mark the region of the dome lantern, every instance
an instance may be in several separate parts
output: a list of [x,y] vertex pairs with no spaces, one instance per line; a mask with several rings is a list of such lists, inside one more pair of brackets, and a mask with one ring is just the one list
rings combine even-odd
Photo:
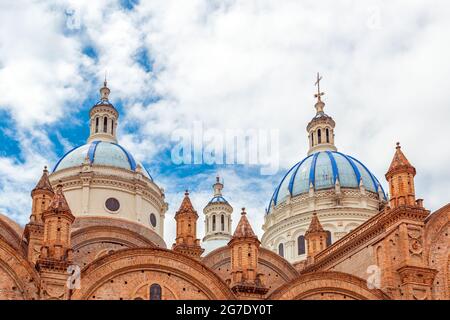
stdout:
[[203,210],[205,217],[205,235],[203,239],[203,245],[206,249],[206,254],[217,248],[226,244],[232,238],[232,218],[233,208],[224,197],[222,193],[224,186],[223,180],[217,175],[216,180],[212,187],[214,194],[213,198],[208,203]]
[[88,143],[96,141],[101,141],[117,143],[117,138],[116,134],[117,126],[117,121],[119,117],[119,114],[115,107],[109,102],[109,98],[110,90],[107,85],[106,76],[104,81],[103,86],[100,90],[100,100],[91,108],[90,113],[90,135],[88,139]]
[[322,101],[322,97],[325,93],[320,91],[320,82],[322,78],[318,72],[317,74],[317,79],[315,84],[317,87],[317,92],[314,96],[318,99],[315,105],[316,110],[316,114],[314,118],[310,121],[307,127],[307,130],[309,134],[309,147],[308,155],[312,154],[319,151],[338,151],[334,144],[334,133],[335,123],[333,119],[324,112],[325,103]]

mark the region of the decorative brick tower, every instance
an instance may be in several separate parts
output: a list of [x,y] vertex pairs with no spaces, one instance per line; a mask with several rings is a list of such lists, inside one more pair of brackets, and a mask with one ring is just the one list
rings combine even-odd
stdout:
[[194,209],[190,200],[189,196],[189,192],[186,190],[184,198],[178,211],[176,212],[175,217],[177,229],[177,234],[176,241],[173,245],[173,250],[190,256],[199,259],[204,250],[200,245],[200,239],[197,239],[196,232],[196,227],[198,218],[198,214]]
[[35,265],[41,276],[41,285],[42,289],[41,296],[42,299],[69,299],[69,287],[67,284],[69,275],[68,270],[72,263],[73,259],[73,254],[70,241],[71,226],[75,219],[71,212],[67,202],[62,191],[62,185],[58,185],[55,193],[47,209],[42,215],[44,224],[44,236],[40,256]]
[[382,288],[398,299],[408,299],[427,300],[432,299],[431,289],[437,270],[427,268],[428,264],[424,256],[424,229],[425,221],[430,212],[424,208],[422,199],[415,200],[414,181],[415,169],[409,162],[401,150],[398,142],[395,154],[386,176],[391,193],[390,204],[381,215],[380,222],[385,224],[386,228],[390,232],[378,249],[379,262],[382,273]]
[[310,225],[308,229],[305,234],[305,239],[307,243],[307,263],[309,264],[314,262],[314,256],[325,249],[326,249],[327,245],[327,234],[321,225],[316,213],[314,211],[311,221]]
[[233,291],[242,298],[246,299],[262,299],[269,289],[264,286],[263,275],[264,274],[258,273],[258,259],[260,242],[254,233],[246,216],[245,208],[242,208],[241,218],[237,226],[233,236],[228,245],[231,250],[231,281],[230,285]]
[[44,231],[43,214],[47,209],[54,195],[53,189],[48,178],[48,171],[46,166],[38,183],[31,193],[32,201],[32,211],[29,223],[25,226],[24,235],[28,244],[28,249],[27,254],[29,261],[35,264],[39,256],[44,236]]
[[389,183],[390,193],[390,199],[389,203],[391,208],[394,208],[403,205],[415,206],[415,197],[414,178],[416,174],[416,170],[409,162],[401,150],[400,143],[397,143],[396,150],[394,157],[388,171],[385,176]]

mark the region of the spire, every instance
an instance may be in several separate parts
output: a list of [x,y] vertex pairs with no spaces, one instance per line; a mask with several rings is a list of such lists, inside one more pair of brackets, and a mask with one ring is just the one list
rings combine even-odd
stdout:
[[234,234],[228,245],[230,249],[231,265],[231,271],[230,288],[239,296],[244,296],[248,298],[262,298],[267,292],[269,288],[266,287],[264,281],[264,275],[259,266],[259,252],[260,242],[254,233],[246,216],[245,208],[242,208],[241,218]]
[[401,150],[400,142],[397,142],[394,156],[388,171],[385,176],[389,184],[390,194],[390,198],[389,202],[391,207],[393,208],[404,205],[415,206],[415,198],[414,177],[417,172],[407,159]]
[[89,116],[90,116],[90,135],[88,139],[88,144],[89,144],[95,141],[103,141],[108,142],[117,143],[117,139],[116,135],[117,131],[117,125],[119,114],[115,107],[109,102],[109,98],[110,90],[107,85],[106,75],[103,83],[103,87],[100,88],[100,100],[91,108]]
[[257,237],[253,231],[251,226],[246,216],[245,208],[242,208],[241,217],[240,221],[239,222],[233,235],[233,238],[256,238],[257,240]]
[[71,244],[71,228],[75,218],[72,214],[62,190],[62,186],[60,182],[47,210],[43,214],[43,218],[44,226],[42,244],[39,257],[36,263],[36,268],[39,273],[43,288],[52,288],[48,291],[43,289],[41,299],[55,298],[66,299],[68,293],[67,280],[69,276],[67,269],[73,262],[73,252]]
[[32,191],[32,193],[33,193],[37,191],[41,191],[43,190],[48,191],[52,193],[54,192],[49,180],[48,175],[49,173],[47,169],[47,166],[45,166],[43,172],[43,173],[39,181],[35,187]]
[[218,174],[216,177],[216,182],[213,186],[214,192],[214,196],[222,196],[222,190],[224,186],[223,183],[220,182],[220,178]]
[[314,233],[325,232],[325,231],[321,225],[321,224],[317,216],[317,213],[315,212],[314,211],[310,225],[307,231],[306,230],[306,234]]
[[307,245],[307,264],[310,264],[314,262],[314,257],[320,252],[327,248],[327,238],[328,234],[323,228],[316,213],[314,211],[310,225],[308,229],[305,234],[305,238]]
[[318,99],[315,105],[316,110],[316,114],[312,120],[308,123],[307,129],[309,141],[309,148],[308,155],[318,152],[323,151],[338,151],[334,144],[334,134],[335,122],[331,117],[324,113],[324,108],[325,104],[321,98],[325,93],[321,91],[320,87],[320,83],[323,77],[317,72],[317,79],[315,83],[317,87],[317,93],[313,96]]
[[413,175],[417,174],[415,169],[410,163],[404,154],[401,150],[400,142],[396,142],[396,151],[394,155],[393,159],[387,173],[386,172],[386,176],[391,175],[395,172],[401,171],[405,171],[413,174]]
[[185,195],[184,199],[183,199],[179,209],[176,213],[176,215],[188,213],[193,213],[197,214],[196,210],[194,209],[191,201],[189,197],[189,192],[190,191],[186,190],[184,195]]
[[105,74],[105,78],[103,86],[100,90],[101,100],[102,101],[108,101],[109,98],[110,90],[107,86],[107,83],[106,76]]
[[317,114],[322,113],[325,105],[322,101],[321,98],[321,96],[325,95],[325,93],[320,91],[320,82],[322,79],[322,78],[318,72],[317,75],[317,79],[315,84],[317,87],[317,92],[314,96],[316,99],[317,97],[317,103],[316,101],[315,107],[317,111]]
[[48,208],[49,212],[51,210],[58,212],[65,212],[70,211],[70,209],[62,190],[62,185],[61,183],[57,185],[55,194],[50,203]]
[[186,190],[184,199],[183,199],[179,209],[175,214],[176,226],[176,240],[172,247],[175,251],[183,253],[188,255],[196,259],[199,259],[204,250],[200,245],[200,240],[196,237],[197,223],[198,215],[192,204],[190,199],[188,190]]

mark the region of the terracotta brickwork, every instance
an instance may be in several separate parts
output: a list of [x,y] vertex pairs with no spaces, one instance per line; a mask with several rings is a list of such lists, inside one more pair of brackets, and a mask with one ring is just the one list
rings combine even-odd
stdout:
[[189,197],[188,191],[186,191],[185,196],[181,204],[180,208],[175,215],[177,235],[176,236],[176,241],[173,245],[173,250],[196,258],[200,257],[204,250],[200,245],[200,241],[197,237],[197,225],[198,215],[193,207]]
[[[267,294],[271,294],[272,291],[283,285],[292,281],[299,275],[296,269],[284,259],[278,255],[266,249],[260,247],[258,258],[258,266],[257,273],[264,275],[264,281],[268,289]],[[228,283],[231,283],[231,257],[230,255],[231,251],[229,247],[222,247],[212,252],[205,257],[202,262],[216,273],[223,280]]]
[[[292,265],[278,254],[262,248],[244,209],[232,238],[226,246],[217,249],[202,258],[203,249],[197,237],[197,215],[187,193],[176,215],[177,236],[172,250],[167,250],[164,240],[152,229],[136,222],[116,218],[85,216],[74,218],[60,186],[53,190],[49,184],[46,169],[32,193],[32,211],[29,222],[23,229],[10,219],[0,215],[0,299],[86,299],[90,300],[111,299],[123,300],[136,299],[296,299],[300,300],[317,299],[327,300],[378,299],[450,299],[450,236],[450,203],[432,214],[424,208],[422,200],[416,200],[414,188],[414,170],[398,145],[393,160],[386,176],[392,193],[391,201],[374,216],[327,248],[326,235],[317,216],[313,215],[306,237],[309,258]],[[68,268],[80,266],[80,274],[69,273]],[[80,286],[70,286],[74,276]]]

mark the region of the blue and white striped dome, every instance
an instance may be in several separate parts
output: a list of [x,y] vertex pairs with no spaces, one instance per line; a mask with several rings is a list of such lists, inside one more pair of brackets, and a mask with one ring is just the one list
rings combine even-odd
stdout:
[[334,188],[337,178],[342,188],[358,188],[361,178],[366,190],[377,193],[379,185],[386,200],[386,196],[382,187],[378,180],[367,168],[367,167],[358,160],[350,156],[334,151],[316,152],[307,157],[292,167],[283,178],[275,191],[269,204],[268,213],[270,212],[272,205],[277,205],[287,199],[289,195],[295,196],[304,193],[308,192],[311,184],[316,191],[330,188]]
[[136,162],[133,156],[124,148],[118,144],[109,142],[99,141],[95,141],[91,143],[76,147],[64,155],[57,163],[52,172],[54,172],[68,168],[73,167],[81,166],[88,156],[91,165],[102,165],[115,167],[135,171],[138,163],[143,169],[144,175],[151,180],[153,180],[149,173],[142,164]]
[[220,195],[221,196],[214,196],[209,202],[209,204],[220,203],[224,203],[228,204],[228,202],[224,197]]

